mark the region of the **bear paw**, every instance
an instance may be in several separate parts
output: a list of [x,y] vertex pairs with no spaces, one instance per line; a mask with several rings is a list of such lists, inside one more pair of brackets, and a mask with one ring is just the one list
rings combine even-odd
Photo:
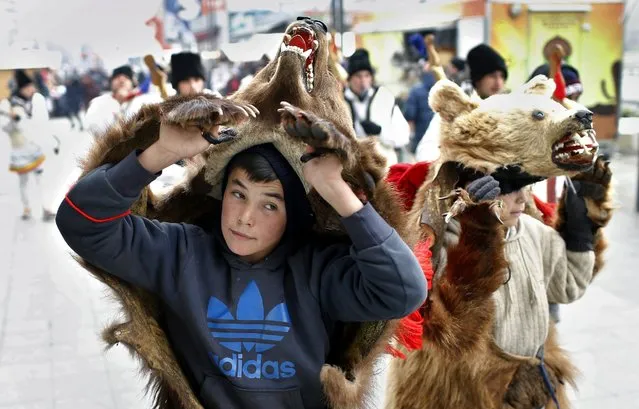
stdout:
[[327,120],[321,119],[310,113],[293,106],[286,102],[281,102],[282,107],[277,111],[281,113],[282,123],[283,127],[290,136],[301,140],[305,143],[314,148],[314,152],[304,154],[301,159],[303,163],[315,158],[330,153],[336,154],[347,168],[353,156],[352,142],[337,129],[333,123]]
[[172,98],[164,102],[160,105],[161,117],[162,122],[172,125],[179,126],[183,128],[194,127],[203,131],[210,129],[214,126],[219,125],[225,125],[238,124],[250,117],[254,118],[260,113],[253,105],[239,103],[229,100],[207,95],[201,94],[194,97]]
[[572,179],[576,182],[579,182],[579,193],[584,197],[588,211],[589,218],[598,226],[605,226],[611,218],[611,212],[612,208],[611,201],[611,186],[612,172],[609,165],[609,161],[605,160],[602,156],[599,156],[590,170],[579,174]]

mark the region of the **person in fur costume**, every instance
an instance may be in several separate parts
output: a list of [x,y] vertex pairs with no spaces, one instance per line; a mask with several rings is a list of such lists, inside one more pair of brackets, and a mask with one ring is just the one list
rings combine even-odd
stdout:
[[[569,408],[565,390],[567,384],[574,384],[575,369],[557,342],[554,327],[549,318],[547,300],[570,302],[580,297],[601,268],[605,241],[601,229],[611,217],[610,168],[601,158],[597,159],[597,147],[590,116],[582,109],[568,110],[551,99],[555,83],[542,76],[535,78],[518,91],[488,98],[475,104],[456,84],[441,80],[434,88],[429,103],[443,119],[441,138],[442,158],[428,166],[424,182],[416,190],[408,219],[422,231],[421,241],[431,244],[434,273],[428,299],[412,323],[421,319],[422,339],[413,345],[403,342],[409,351],[405,360],[394,360],[389,377],[387,408]],[[561,174],[572,177],[575,189],[566,192],[559,205],[557,222],[554,229],[524,214],[525,187],[534,181]],[[420,184],[418,176],[405,169],[406,181],[398,180],[410,189]]]
[[[45,99],[37,90],[32,79],[22,70],[16,70],[14,76],[16,87],[9,100],[4,100],[0,107],[0,118],[2,129],[9,135],[11,146],[9,170],[17,174],[19,181],[20,195],[23,206],[22,220],[29,220],[32,216],[32,210],[28,192],[29,180],[32,176],[35,180],[40,203],[42,207],[42,216],[44,221],[52,221],[55,215],[43,202],[41,180],[43,167],[46,157],[41,146],[41,142],[47,134],[52,136],[48,128],[48,112]],[[60,147],[54,147],[54,153],[58,153]]]
[[[425,298],[425,281],[410,250],[413,236],[398,208],[398,197],[383,179],[385,162],[370,141],[358,141],[351,128],[348,109],[340,97],[338,82],[330,72],[325,26],[314,20],[302,19],[288,26],[278,56],[255,76],[251,84],[228,99],[205,95],[170,98],[162,104],[145,106],[133,118],[117,123],[99,138],[85,159],[82,178],[61,205],[58,222],[64,238],[78,251],[77,261],[114,290],[129,320],[109,326],[102,335],[110,346],[121,342],[137,354],[149,370],[156,408],[330,407],[359,409],[368,396],[373,363],[387,349],[397,326],[397,319]],[[165,164],[202,151],[189,165],[190,179],[164,196],[156,197],[145,186]],[[286,244],[272,251],[250,239],[258,237],[250,227],[255,218],[275,217],[273,206],[286,210],[289,223],[271,222],[263,233],[273,245],[284,233]],[[277,175],[257,197],[246,188],[261,184],[243,176],[261,156],[267,172]],[[328,271],[322,268],[312,242],[329,251],[320,258],[334,261]],[[113,231],[126,232],[129,239],[96,246],[104,238],[112,237]],[[224,216],[234,200],[256,206]],[[333,297],[333,290],[360,287],[364,292]],[[362,235],[351,231],[350,221],[371,229]],[[95,183],[106,190],[96,197],[86,193]],[[402,272],[386,263],[392,260],[403,264]],[[152,241],[169,251],[150,251]],[[143,247],[139,252],[124,251],[137,243]],[[310,252],[288,251],[291,245]],[[216,132],[217,126],[236,125]],[[393,250],[382,257],[380,249]],[[124,259],[136,262],[125,267]],[[297,241],[289,235],[303,234]],[[241,273],[230,277],[230,269]],[[225,232],[213,233],[223,225]]]

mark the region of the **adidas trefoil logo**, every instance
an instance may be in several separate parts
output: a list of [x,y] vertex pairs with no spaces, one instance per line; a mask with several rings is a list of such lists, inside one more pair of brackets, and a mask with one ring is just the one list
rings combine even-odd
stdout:
[[[242,378],[261,379],[259,378],[272,379],[289,378],[295,375],[295,363],[288,361],[281,362],[275,361],[263,361],[262,353],[275,347],[290,330],[290,319],[285,302],[278,304],[265,315],[264,310],[263,299],[255,281],[251,281],[241,295],[237,304],[237,308],[235,317],[224,303],[215,297],[210,298],[207,311],[208,327],[213,338],[217,340],[222,346],[234,352],[231,357],[221,357],[214,355],[213,360],[220,370],[227,376]],[[243,361],[243,354],[248,352],[257,353],[255,359]]]

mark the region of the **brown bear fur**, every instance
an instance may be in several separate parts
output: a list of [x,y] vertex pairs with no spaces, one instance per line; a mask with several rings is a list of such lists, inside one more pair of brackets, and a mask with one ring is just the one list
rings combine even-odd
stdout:
[[[161,122],[185,127],[192,126],[205,130],[219,124],[234,125],[253,112],[251,105],[259,109],[260,115],[243,122],[236,127],[237,137],[230,141],[211,146],[207,151],[189,161],[189,178],[163,197],[154,197],[148,186],[132,208],[132,213],[164,221],[181,222],[207,225],[214,204],[221,196],[220,184],[224,169],[233,155],[253,145],[273,142],[301,176],[301,157],[307,143],[336,150],[344,165],[343,176],[357,192],[361,192],[410,246],[414,241],[405,219],[398,211],[399,207],[395,192],[383,181],[385,162],[372,142],[358,142],[355,137],[349,112],[341,97],[338,82],[329,71],[328,42],[324,33],[312,27],[319,44],[314,60],[315,80],[312,92],[308,92],[304,83],[301,57],[291,52],[283,52],[258,74],[249,85],[229,99],[222,100],[206,95],[172,98],[161,104],[144,106],[134,117],[111,126],[97,141],[82,163],[83,175],[104,164],[118,162],[135,149],[144,149],[157,140]],[[78,262],[113,290],[126,315],[126,322],[113,324],[104,330],[103,337],[109,346],[122,342],[141,360],[149,378],[149,387],[154,395],[154,407],[195,409],[202,407],[179,367],[163,330],[161,305],[154,296],[115,277],[78,258]],[[327,363],[320,373],[328,403],[333,408],[357,408],[366,397],[374,360],[389,343],[397,323],[391,322],[343,323],[335,335]],[[281,114],[278,110],[282,100],[311,113],[298,112],[331,132],[323,141],[311,141],[286,133],[280,125]],[[338,240],[347,240],[338,216],[313,190],[308,194],[317,220],[315,228],[318,234],[331,234]],[[297,22],[288,27],[287,33],[293,28],[306,22]],[[319,118],[331,119],[329,123]]]
[[[461,225],[460,243],[447,249],[447,264],[433,280],[433,286],[423,310],[424,322],[423,348],[407,353],[407,360],[394,360],[389,377],[387,409],[458,409],[462,408],[507,409],[556,408],[540,374],[539,358],[510,355],[499,348],[493,340],[494,310],[492,295],[503,283],[505,267],[503,228],[487,204],[471,205],[457,217]],[[454,161],[488,174],[503,165],[518,165],[531,175],[549,177],[563,173],[572,175],[576,172],[557,167],[550,159],[552,144],[563,136],[566,129],[573,130],[566,109],[526,93],[546,93],[553,86],[538,78],[523,88],[524,93],[499,96],[497,102],[488,100],[474,106],[456,86],[440,81],[433,90],[430,97],[433,108],[443,114],[440,140],[442,155],[418,191],[408,217],[411,224],[419,228],[422,239],[433,239],[433,254],[438,254],[443,245],[444,219],[442,215],[458,204],[454,196],[445,200],[458,181]],[[570,407],[565,391],[566,386],[575,382],[576,370],[558,344],[555,327],[551,324],[544,348],[544,361],[562,409]],[[604,226],[610,218],[610,174],[599,158],[591,171],[577,174],[573,180],[586,180],[601,184],[605,192],[604,198],[596,201],[586,198],[591,219],[599,226]],[[565,127],[537,122],[538,130],[529,115],[531,109],[543,109],[552,112],[549,122],[563,123]],[[598,230],[595,243],[596,257],[600,260],[604,244],[603,234]],[[539,161],[539,152],[549,156]],[[433,259],[434,269],[438,271],[437,259]],[[594,271],[602,268],[599,260]],[[561,229],[561,216],[556,227]]]

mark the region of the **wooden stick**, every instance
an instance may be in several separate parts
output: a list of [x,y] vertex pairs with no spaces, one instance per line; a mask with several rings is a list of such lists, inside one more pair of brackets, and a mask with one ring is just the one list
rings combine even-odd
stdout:
[[434,34],[428,34],[424,38],[428,54],[428,60],[432,71],[435,77],[436,81],[447,79],[445,72],[441,63],[440,57],[435,47],[434,42],[435,37]]
[[[560,100],[557,97],[553,96],[557,101],[566,107],[564,103],[567,99],[565,96],[565,81],[561,69],[562,61],[565,55],[562,45],[555,44],[549,56],[549,75],[555,82],[557,87],[563,87],[564,91],[563,92],[564,97]],[[552,203],[557,203],[556,184],[557,182],[555,177],[552,177],[547,180],[546,186],[547,202]],[[559,83],[557,83],[559,79]]]
[[167,74],[158,68],[154,58],[152,55],[146,55],[144,58],[145,65],[149,68],[151,75],[151,82],[159,88],[161,96],[165,100],[169,97],[166,88]]

